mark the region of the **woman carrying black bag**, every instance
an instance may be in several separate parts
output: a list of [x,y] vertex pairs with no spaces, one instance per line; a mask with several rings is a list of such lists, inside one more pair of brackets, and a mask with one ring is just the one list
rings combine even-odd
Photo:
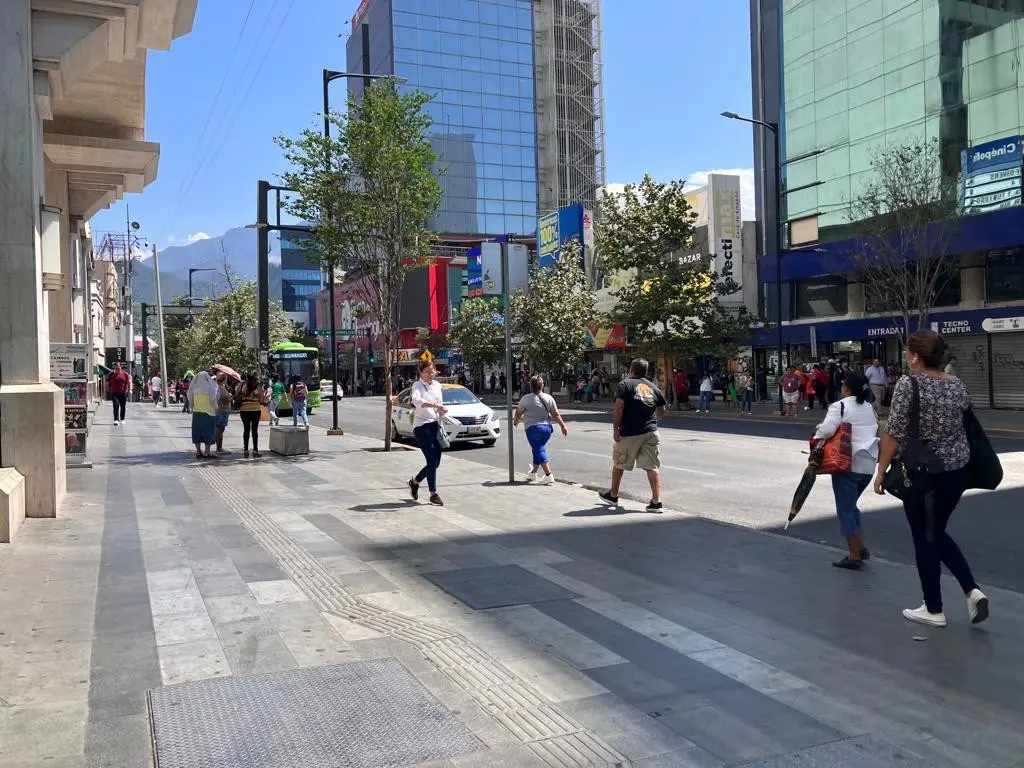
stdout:
[[917,567],[925,603],[917,609],[905,609],[902,616],[911,621],[937,627],[946,627],[940,583],[943,562],[958,581],[966,597],[969,620],[976,625],[989,616],[988,599],[980,590],[960,549],[946,531],[947,524],[964,491],[971,486],[970,463],[971,451],[964,425],[965,414],[972,408],[968,391],[961,380],[942,371],[947,350],[941,336],[933,331],[917,331],[907,341],[906,360],[911,375],[901,377],[894,388],[886,435],[882,439],[874,490],[881,495],[887,490],[902,499],[914,542]]

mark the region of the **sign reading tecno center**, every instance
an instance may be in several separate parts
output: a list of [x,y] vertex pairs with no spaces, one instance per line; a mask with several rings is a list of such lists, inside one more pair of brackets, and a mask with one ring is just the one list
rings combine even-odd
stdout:
[[731,279],[737,284],[737,291],[731,294],[719,296],[719,300],[726,305],[743,305],[742,280],[743,247],[742,242],[742,214],[739,176],[712,174],[708,177],[707,198],[708,228],[708,245],[713,255],[712,263],[714,271],[723,279]]

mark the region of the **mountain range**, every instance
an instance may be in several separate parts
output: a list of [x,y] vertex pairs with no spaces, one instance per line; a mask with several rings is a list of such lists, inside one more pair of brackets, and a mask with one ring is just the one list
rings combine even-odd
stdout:
[[[226,268],[245,279],[256,279],[257,232],[253,228],[239,227],[228,230],[221,236],[204,238],[182,246],[169,246],[159,251],[162,300],[166,305],[175,297],[189,295],[189,270],[203,270],[192,275],[192,294],[195,299],[214,298],[227,290],[224,274]],[[135,262],[133,269],[133,295],[136,302],[156,303],[155,277],[151,256]],[[269,283],[271,299],[281,299],[280,258],[280,240],[276,233],[271,233]]]

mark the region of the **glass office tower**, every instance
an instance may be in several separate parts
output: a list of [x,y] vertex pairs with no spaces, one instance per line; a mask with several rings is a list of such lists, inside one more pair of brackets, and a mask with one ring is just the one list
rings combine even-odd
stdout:
[[316,265],[309,262],[307,250],[303,250],[299,235],[281,236],[281,294],[283,310],[291,315],[296,314],[292,319],[302,322],[309,322],[298,315],[306,315],[310,308],[310,297],[322,289],[321,271]]
[[[357,10],[347,48],[348,71],[395,75],[406,80],[406,88],[418,88],[436,96],[426,108],[433,120],[432,141],[441,167],[446,171],[441,179],[443,195],[440,211],[431,226],[437,232],[473,235],[532,234],[538,213],[536,119],[534,92],[534,32],[531,0],[371,0]],[[350,88],[357,92],[362,84],[352,79]]]

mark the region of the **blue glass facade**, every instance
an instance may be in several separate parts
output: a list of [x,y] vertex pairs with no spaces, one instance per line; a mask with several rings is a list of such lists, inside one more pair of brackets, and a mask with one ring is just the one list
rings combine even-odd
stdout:
[[281,237],[281,282],[282,308],[287,312],[308,312],[311,306],[310,297],[322,290],[321,272],[315,265],[310,263],[306,252],[300,243]]
[[[530,0],[389,0],[375,0],[353,30],[348,47],[349,70],[375,74],[392,73],[408,81],[404,87],[423,90],[435,97],[425,108],[433,120],[433,145],[442,169],[443,200],[432,227],[437,232],[488,235],[533,232],[538,208],[534,75],[533,18]],[[391,29],[390,38],[379,33],[380,28]]]

